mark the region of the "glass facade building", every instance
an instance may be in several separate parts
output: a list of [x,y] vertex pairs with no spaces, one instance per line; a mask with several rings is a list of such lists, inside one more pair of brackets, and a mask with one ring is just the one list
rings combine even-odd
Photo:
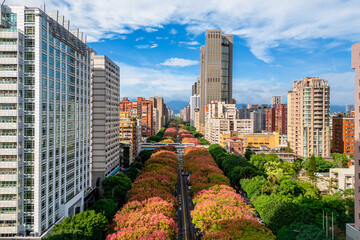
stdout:
[[90,49],[86,44],[86,37],[77,30],[69,30],[70,23],[56,12],[46,14],[41,9],[22,6],[7,6],[3,5],[1,9],[0,44],[0,210],[0,237],[33,236],[40,236],[58,221],[64,217],[81,211],[87,191],[90,189],[90,126],[91,60]]

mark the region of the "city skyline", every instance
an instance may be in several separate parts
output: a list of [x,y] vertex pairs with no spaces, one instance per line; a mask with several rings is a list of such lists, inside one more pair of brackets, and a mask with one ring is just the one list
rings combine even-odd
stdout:
[[[225,34],[234,34],[234,78],[233,94],[238,103],[270,103],[271,95],[281,95],[285,100],[287,91],[291,86],[293,81],[308,76],[318,76],[329,81],[331,87],[331,104],[342,105],[353,101],[353,72],[350,68],[350,46],[360,38],[356,30],[360,22],[356,20],[356,10],[360,3],[353,1],[334,1],[325,5],[318,2],[305,1],[297,4],[286,3],[278,4],[261,3],[254,1],[247,3],[243,10],[241,1],[230,1],[227,6],[218,7],[215,2],[208,4],[195,3],[191,8],[188,1],[181,4],[174,2],[162,4],[156,1],[151,4],[115,2],[103,3],[77,1],[76,5],[66,1],[55,4],[45,0],[47,12],[56,9],[73,21],[72,26],[78,27],[88,35],[89,47],[100,49],[99,54],[107,55],[121,67],[121,97],[127,96],[131,99],[141,96],[163,96],[165,102],[182,99],[188,99],[191,95],[191,84],[199,75],[199,46],[205,43],[205,29],[222,29]],[[6,4],[21,4],[23,1],[9,0]],[[34,1],[33,6],[40,6],[43,1]],[[101,9],[101,13],[92,12]],[[232,22],[226,19],[232,17]],[[87,11],[80,11],[83,7]],[[337,13],[335,18],[333,11]]]

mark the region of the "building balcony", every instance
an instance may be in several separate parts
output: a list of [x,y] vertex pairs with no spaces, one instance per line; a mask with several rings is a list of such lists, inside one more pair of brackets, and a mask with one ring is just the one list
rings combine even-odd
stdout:
[[[17,226],[6,226],[6,224],[2,225],[0,225],[0,234],[6,234],[17,233],[18,231]],[[9,220],[11,219],[6,219]]]
[[3,207],[17,207],[19,203],[16,199],[12,200],[7,200],[9,201],[1,200],[0,198],[0,206]]
[[5,70],[4,68],[0,68],[0,77],[18,77],[18,75],[19,75],[17,70],[11,70],[9,69]]
[[[0,194],[17,194],[18,192],[18,188],[15,186],[11,187],[0,187]],[[16,199],[1,199],[0,197],[0,202],[9,201],[16,201]],[[6,179],[6,177],[4,181],[12,181],[10,180],[16,181],[17,179],[17,177],[13,179]]]
[[[0,64],[10,64],[17,65],[18,63],[18,59],[16,55],[7,55],[1,54],[0,57]],[[2,71],[1,67],[0,70],[1,71]]]
[[[17,181],[18,179],[18,175],[16,174],[0,174],[0,181]],[[0,193],[8,194],[11,192],[5,192],[2,190],[7,189],[13,189],[15,190],[14,194],[17,194],[17,188],[0,188]]]
[[3,103],[17,103],[19,99],[17,96],[0,96],[0,102]]
[[0,129],[17,129],[18,125],[17,123],[4,123],[0,122]]
[[0,220],[17,220],[18,216],[19,215],[15,212],[13,213],[0,213]]
[[[0,44],[0,51],[17,51],[18,49],[18,45],[14,44]],[[1,32],[0,34],[0,38],[2,38],[1,36]]]

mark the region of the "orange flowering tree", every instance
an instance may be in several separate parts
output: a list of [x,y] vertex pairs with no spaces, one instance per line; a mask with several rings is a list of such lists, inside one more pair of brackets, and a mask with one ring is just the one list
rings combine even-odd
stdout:
[[177,200],[173,195],[177,179],[177,159],[176,155],[173,151],[163,150],[159,150],[151,155],[150,159],[145,162],[145,166],[140,174],[133,183],[131,189],[127,194],[128,203],[117,213],[114,219],[114,233],[108,235],[106,240],[133,239],[141,239],[145,240],[156,239],[176,239],[177,231],[175,220],[175,209],[177,205]]

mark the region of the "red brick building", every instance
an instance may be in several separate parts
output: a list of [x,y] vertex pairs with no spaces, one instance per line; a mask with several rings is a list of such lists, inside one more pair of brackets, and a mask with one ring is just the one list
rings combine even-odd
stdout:
[[231,137],[228,139],[226,139],[226,147],[225,145],[226,150],[230,153],[232,153],[239,156],[243,156],[243,139],[236,137]]
[[120,112],[129,112],[131,117],[132,116],[136,116],[140,118],[141,118],[141,135],[144,137],[148,137],[152,135],[153,127],[153,105],[152,101],[148,100],[143,99],[145,98],[139,97],[138,96],[137,101],[130,101],[127,97],[123,97],[123,99],[120,103]]
[[353,116],[352,117],[336,116],[338,117],[333,117],[332,122],[333,127],[332,134],[333,134],[332,139],[332,152],[337,153],[344,153],[349,156],[351,155],[354,156],[355,146],[354,129],[355,131],[355,120]]
[[287,106],[284,104],[278,104],[277,103],[276,108],[267,108],[266,111],[266,131],[269,132],[279,132],[279,135],[287,135]]

